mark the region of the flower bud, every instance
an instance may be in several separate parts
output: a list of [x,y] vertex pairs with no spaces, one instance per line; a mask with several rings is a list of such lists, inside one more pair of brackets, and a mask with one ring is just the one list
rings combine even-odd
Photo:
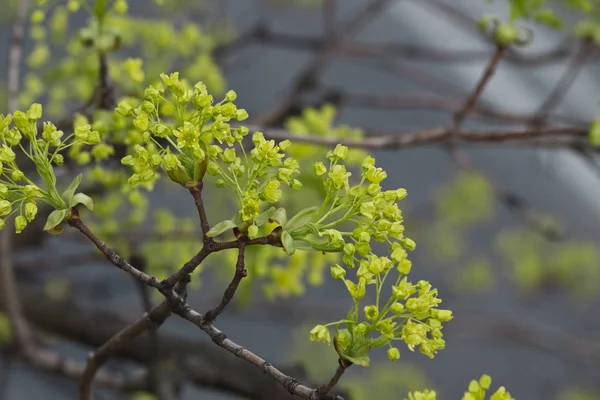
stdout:
[[334,265],[336,266],[331,267],[331,274],[334,279],[339,280],[343,279],[345,277],[346,273],[345,269],[338,264]]
[[373,321],[379,316],[379,312],[378,308],[374,305],[364,306],[364,312],[365,316],[369,321]]
[[394,347],[388,349],[387,354],[388,358],[393,361],[396,360],[398,360],[400,357],[400,353],[398,349]]
[[314,164],[314,171],[317,176],[323,176],[326,172],[327,171],[325,165],[322,163],[324,162],[318,162]]
[[318,341],[330,343],[331,339],[329,331],[326,326],[320,325],[316,325],[310,332],[310,340],[313,341]]
[[25,209],[25,216],[28,221],[32,221],[35,217],[37,213],[38,209],[35,203],[30,202],[26,204]]
[[24,216],[20,215],[15,218],[15,224],[16,232],[17,234],[22,232],[27,225],[27,220]]

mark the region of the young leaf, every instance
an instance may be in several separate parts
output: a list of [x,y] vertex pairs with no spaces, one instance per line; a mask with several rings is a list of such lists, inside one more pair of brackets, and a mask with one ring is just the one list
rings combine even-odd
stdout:
[[287,231],[282,231],[281,241],[284,249],[288,255],[293,255],[296,249],[293,238],[292,237]]
[[73,196],[72,197],[70,201],[69,206],[72,207],[76,206],[78,204],[82,204],[92,212],[94,204],[92,198],[88,196],[83,193],[78,193]]
[[48,217],[45,225],[43,229],[45,231],[47,231],[56,227],[63,222],[69,210],[67,209],[64,209],[60,210],[55,210],[50,213]]
[[270,208],[259,215],[254,219],[256,225],[259,227],[263,225],[268,222],[268,221],[271,217],[271,215],[275,212],[276,208],[274,207],[270,207]]
[[342,357],[347,360],[364,368],[366,368],[370,366],[370,359],[367,355],[355,357],[344,354]]
[[309,235],[318,235],[319,231],[317,227],[314,223],[309,223],[294,229],[288,231],[290,232],[290,233],[294,239],[300,239],[304,238]]
[[302,210],[295,215],[284,225],[284,229],[291,230],[302,226],[308,223],[313,221],[317,216],[319,211],[319,207],[310,207]]
[[228,230],[232,229],[237,226],[236,225],[232,220],[226,220],[217,224],[210,229],[207,234],[208,237],[214,237],[219,235]]
[[270,218],[270,220],[274,221],[282,226],[286,224],[287,220],[287,214],[285,208],[278,208],[278,209],[274,211]]
[[67,189],[65,190],[61,196],[64,201],[68,204],[70,204],[71,200],[80,184],[82,180],[82,174],[78,174],[73,180]]

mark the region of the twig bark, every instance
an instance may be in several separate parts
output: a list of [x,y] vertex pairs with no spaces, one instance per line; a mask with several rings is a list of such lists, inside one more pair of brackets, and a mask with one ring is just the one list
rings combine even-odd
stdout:
[[245,241],[239,241],[239,251],[235,269],[235,273],[233,278],[224,293],[221,301],[219,305],[205,313],[204,320],[209,323],[214,322],[219,315],[223,312],[225,308],[233,298],[242,279],[247,276],[247,272],[245,268]]
[[338,366],[334,375],[327,384],[320,386],[316,391],[321,395],[329,393],[337,384],[342,376],[345,372],[348,367],[344,366],[342,361],[338,359]]
[[113,250],[111,249],[92,232],[90,230],[83,222],[80,218],[77,211],[74,207],[71,212],[71,216],[68,221],[69,225],[76,228],[88,238],[112,264],[124,271],[132,275],[145,284],[158,289],[161,285],[157,279],[135,268]]

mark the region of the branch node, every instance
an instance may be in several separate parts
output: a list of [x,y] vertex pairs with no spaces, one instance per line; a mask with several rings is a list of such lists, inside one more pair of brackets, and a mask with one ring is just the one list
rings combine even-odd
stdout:
[[294,395],[297,387],[298,387],[300,383],[294,378],[292,377],[286,377],[283,383],[284,388],[291,394]]

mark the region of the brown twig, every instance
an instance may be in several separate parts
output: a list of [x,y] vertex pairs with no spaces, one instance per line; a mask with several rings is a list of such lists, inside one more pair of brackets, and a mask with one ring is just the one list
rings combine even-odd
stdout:
[[324,394],[319,394],[317,389],[312,389],[300,383],[292,377],[287,375],[259,356],[229,339],[226,335],[211,324],[205,321],[202,315],[192,309],[184,301],[179,304],[174,305],[173,312],[197,326],[209,336],[215,344],[236,356],[248,362],[277,381],[291,394],[307,400],[343,400],[341,396]]
[[213,240],[207,236],[210,227],[202,197],[203,182],[200,182],[195,186],[189,189],[189,190],[193,197],[200,219],[203,239],[204,245],[206,245]]
[[[318,136],[301,136],[293,135],[282,129],[263,129],[264,137],[280,141],[289,139],[299,143],[310,143],[323,146],[333,147],[339,143],[351,147],[369,149],[396,149],[412,147],[419,145],[440,143],[446,139],[446,128],[439,128],[409,132],[373,132],[370,136],[360,139],[333,138]],[[532,128],[513,130],[492,130],[482,131],[461,130],[454,134],[454,140],[472,143],[497,143],[509,141],[518,141],[547,136],[555,136],[559,135],[581,137],[585,137],[588,132],[587,127],[569,127],[552,126],[536,129]]]
[[448,134],[453,134],[461,125],[467,114],[473,109],[485,88],[494,74],[499,63],[506,49],[504,46],[497,45],[493,54],[489,61],[487,66],[475,87],[466,99],[464,103],[454,115],[447,128]]
[[345,372],[347,368],[341,360],[338,360],[338,366],[334,375],[327,384],[320,386],[316,391],[321,395],[329,393],[337,384],[339,380]]
[[547,119],[550,112],[558,106],[566,94],[585,65],[586,62],[596,49],[592,43],[583,42],[581,48],[578,53],[574,56],[556,85],[552,91],[548,96],[535,115],[532,122],[532,126],[539,126]]
[[94,352],[90,353],[88,360],[79,383],[79,400],[92,400],[92,393],[93,383],[98,371],[101,367],[109,358],[113,354],[123,347],[127,343],[131,341],[143,333],[163,323],[166,318],[170,315],[170,308],[166,301],[154,308],[150,313],[146,313],[137,321],[115,335],[108,341]]
[[245,268],[245,242],[240,239],[239,245],[239,249],[237,261],[236,263],[234,276],[224,293],[221,301],[219,305],[205,313],[204,319],[207,323],[211,323],[215,321],[217,317],[221,314],[233,298],[242,279],[247,276],[247,272]]
[[157,279],[135,268],[97,237],[83,222],[80,218],[77,210],[73,208],[68,222],[70,226],[75,227],[89,239],[112,264],[135,277],[146,285],[156,288],[160,288],[160,284]]

